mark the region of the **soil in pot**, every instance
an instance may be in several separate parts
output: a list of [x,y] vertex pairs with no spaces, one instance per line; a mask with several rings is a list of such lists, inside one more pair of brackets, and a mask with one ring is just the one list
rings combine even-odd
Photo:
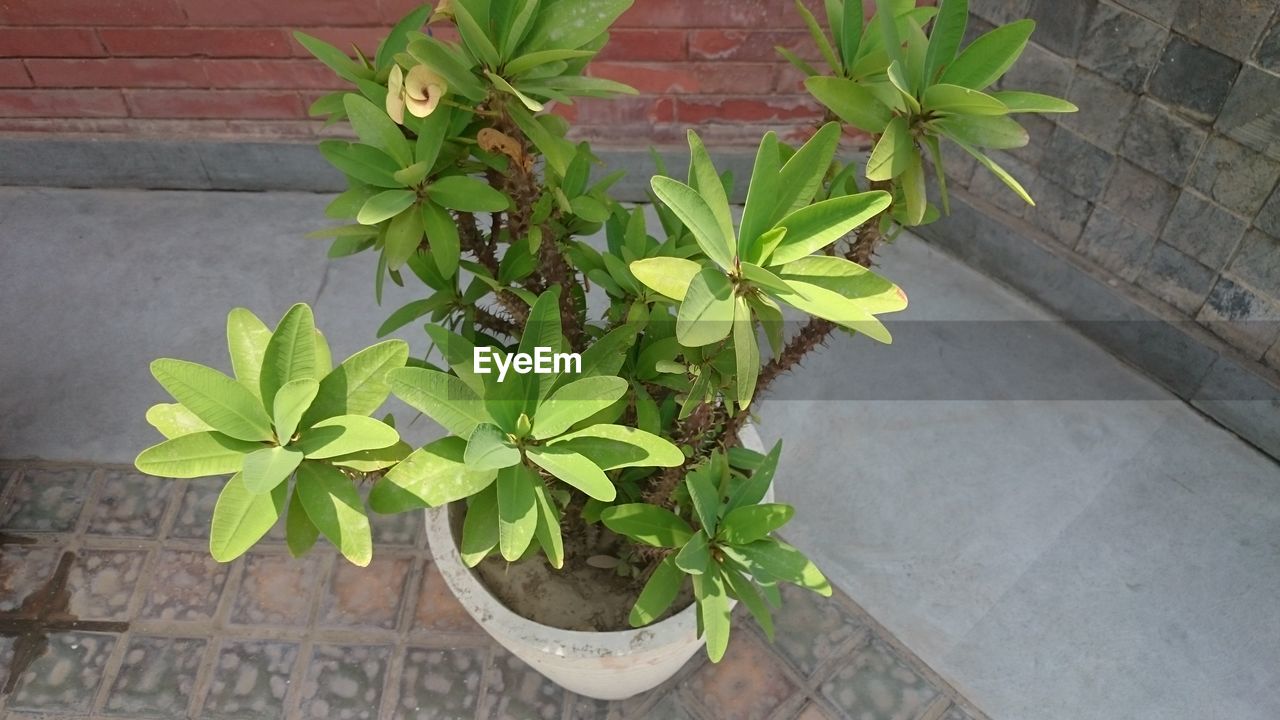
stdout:
[[[510,563],[499,557],[492,557],[480,563],[474,570],[481,583],[506,607],[522,617],[544,625],[568,630],[604,632],[632,630],[627,618],[643,587],[644,579],[621,575],[615,569],[598,567],[587,561],[592,558],[616,558],[630,546],[604,528],[595,527],[591,533],[565,533],[565,563],[562,569],[553,569],[540,554],[528,560]],[[692,588],[687,584],[662,620],[693,603]],[[461,514],[455,506],[452,519],[457,533]],[[635,562],[638,571],[642,571],[650,564],[638,558]]]

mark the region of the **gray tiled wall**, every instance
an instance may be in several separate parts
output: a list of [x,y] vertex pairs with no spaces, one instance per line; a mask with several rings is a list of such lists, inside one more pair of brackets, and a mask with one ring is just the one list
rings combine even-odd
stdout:
[[1001,81],[1002,86],[1067,96],[1082,109],[1078,114],[1028,119],[1032,146],[996,157],[1033,193],[1039,207],[1027,208],[985,172],[960,171],[959,183],[1005,212],[1023,219],[1124,282],[1161,300],[1183,317],[1198,322],[1250,358],[1280,369],[1280,98],[1280,0],[971,0],[970,39],[998,24],[1029,16],[1039,24],[1020,64]]

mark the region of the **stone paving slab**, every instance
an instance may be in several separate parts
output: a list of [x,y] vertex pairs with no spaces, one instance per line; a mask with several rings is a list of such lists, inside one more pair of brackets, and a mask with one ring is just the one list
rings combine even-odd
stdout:
[[[712,665],[699,653],[670,683],[636,698],[610,703],[583,698],[557,687],[495,644],[452,597],[431,561],[419,512],[389,518],[369,569],[351,567],[324,544],[303,560],[292,559],[279,539],[267,541],[234,563],[217,564],[206,551],[209,501],[218,481],[152,481],[126,467],[0,460],[0,684],[12,677],[12,691],[0,694],[0,720],[328,720],[454,719],[563,720],[654,718],[676,720],[986,720],[982,715],[846,596],[827,599],[789,588],[777,623],[777,641],[773,643],[741,612],[724,662]],[[45,643],[22,668],[15,665],[20,629]],[[66,597],[66,607],[50,611],[59,601],[31,602],[39,594]],[[55,574],[61,563],[71,563],[60,584]]]

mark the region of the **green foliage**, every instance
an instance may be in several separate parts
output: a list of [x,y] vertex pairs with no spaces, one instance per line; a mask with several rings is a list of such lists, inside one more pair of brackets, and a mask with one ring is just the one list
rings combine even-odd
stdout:
[[[290,309],[273,332],[247,309],[237,308],[228,315],[227,332],[234,379],[216,370],[185,361],[162,359],[152,363],[152,374],[178,404],[159,404],[146,417],[168,440],[143,451],[134,463],[140,471],[161,477],[188,478],[234,473],[222,490],[212,516],[210,551],[216,560],[227,563],[247,551],[283,517],[292,494],[301,498],[300,512],[291,512],[286,527],[291,548],[308,548],[315,541],[305,536],[314,527],[334,542],[351,562],[366,566],[371,558],[371,544],[352,535],[362,525],[367,536],[368,521],[354,483],[363,468],[395,463],[406,454],[395,428],[366,416],[381,406],[391,391],[383,376],[388,369],[402,367],[408,356],[408,345],[397,339],[363,350],[332,370],[328,369],[328,348],[314,325],[310,307],[300,304]],[[382,453],[381,463],[368,454]]]

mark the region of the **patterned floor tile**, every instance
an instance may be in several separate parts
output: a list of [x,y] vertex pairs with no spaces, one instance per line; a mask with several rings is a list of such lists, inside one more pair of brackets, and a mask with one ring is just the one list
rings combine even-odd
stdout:
[[69,607],[70,613],[83,620],[108,620],[129,621],[129,604],[140,578],[147,555],[145,551],[84,550],[79,553],[68,575],[68,588],[71,593]]
[[117,641],[117,636],[91,633],[59,633],[48,636],[48,646],[43,654],[32,663],[22,675],[9,704],[9,709],[51,712],[82,713],[89,710],[102,679],[106,663]]
[[644,713],[644,717],[656,720],[695,720],[694,715],[686,708],[682,704],[676,694],[669,694],[664,698]]
[[170,537],[186,539],[208,539],[210,523],[217,498],[225,482],[225,478],[203,478],[179,482],[183,487],[183,495],[174,525],[169,533]]
[[483,634],[483,630],[471,617],[449,589],[444,579],[434,564],[428,561],[424,570],[416,603],[414,630],[471,634]]
[[831,716],[822,707],[815,703],[810,703],[803,708],[801,712],[796,718],[796,720],[833,720]]
[[809,676],[821,663],[846,646],[849,641],[864,634],[867,630],[863,624],[851,615],[835,600],[822,597],[808,590],[789,585],[782,590],[783,606],[774,614],[775,630],[774,646],[805,675]]
[[19,608],[24,600],[49,579],[54,573],[61,552],[58,548],[12,545],[4,547],[0,554],[0,612],[11,612]]
[[24,472],[13,491],[11,503],[0,520],[0,529],[19,532],[65,532],[73,530],[88,493],[91,467],[56,470],[29,468]]
[[535,671],[517,658],[500,649],[495,649],[491,667],[488,676],[483,710],[480,717],[490,720],[554,720],[560,717],[567,698],[564,690]]
[[198,621],[213,619],[219,599],[228,574],[228,565],[217,563],[206,552],[167,550],[161,552],[150,576],[151,581],[140,617],[148,619]]
[[786,676],[780,665],[780,661],[753,634],[740,631],[733,633],[725,657],[717,664],[708,663],[694,675],[686,683],[712,717],[739,720],[756,720],[766,718],[795,693],[796,687]]
[[895,653],[879,640],[875,640],[855,654],[845,666],[821,687],[821,693],[848,717],[858,720],[915,720],[937,694],[937,690],[897,657]]
[[366,569],[341,560],[335,566],[321,608],[320,624],[329,627],[394,629],[397,623],[405,586],[413,562],[411,558],[381,556],[374,559]]
[[372,720],[377,716],[386,672],[392,648],[388,646],[351,646],[317,645],[313,649],[312,660],[302,692],[301,717],[311,720]]
[[943,716],[940,720],[972,720],[972,717],[968,713],[958,706],[952,706]]
[[153,538],[159,532],[161,519],[175,486],[175,481],[131,472],[112,470],[105,473],[101,492],[90,517],[88,533],[116,537]]
[[276,720],[282,716],[290,678],[299,655],[299,646],[293,643],[256,641],[226,641],[221,648],[208,695],[204,702],[203,718],[211,720]]
[[407,650],[400,680],[399,698],[393,717],[406,720],[428,717],[438,720],[469,720],[475,716],[487,648],[428,649],[411,647]]
[[230,621],[236,624],[305,626],[308,622],[313,594],[322,581],[323,558],[316,553],[297,560],[289,555],[249,553],[246,557],[240,588],[234,600]]
[[146,637],[135,637],[130,640],[117,677],[111,689],[103,712],[110,715],[131,718],[153,717],[166,718],[185,717],[198,670],[207,644],[205,639]]

